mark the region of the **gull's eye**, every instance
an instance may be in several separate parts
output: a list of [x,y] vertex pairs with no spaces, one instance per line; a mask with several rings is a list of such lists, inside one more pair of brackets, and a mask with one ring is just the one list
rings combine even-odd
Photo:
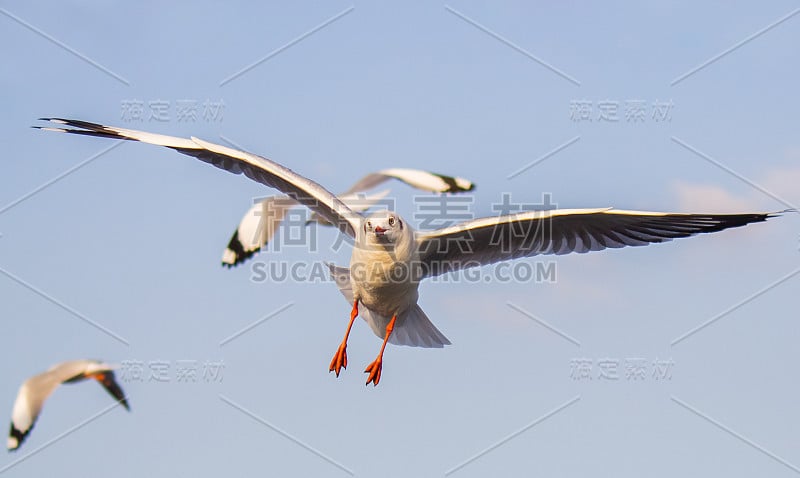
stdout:
[[367,223],[366,224],[369,229],[372,229],[372,226],[371,221],[367,221]]
[[394,226],[395,222],[395,221],[394,217],[389,216],[388,221],[389,226]]

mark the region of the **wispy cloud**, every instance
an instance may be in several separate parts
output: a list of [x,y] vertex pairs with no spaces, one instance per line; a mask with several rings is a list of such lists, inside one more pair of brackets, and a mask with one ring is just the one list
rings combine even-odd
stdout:
[[[743,185],[729,188],[709,183],[693,183],[685,181],[679,181],[672,184],[673,193],[677,196],[677,209],[681,211],[695,211],[727,213],[732,212],[782,210],[784,206],[758,191]],[[800,182],[800,167],[785,167],[783,168],[773,168],[768,170],[754,179],[765,188],[771,191],[776,195],[794,203],[800,203],[800,190],[797,186]]]

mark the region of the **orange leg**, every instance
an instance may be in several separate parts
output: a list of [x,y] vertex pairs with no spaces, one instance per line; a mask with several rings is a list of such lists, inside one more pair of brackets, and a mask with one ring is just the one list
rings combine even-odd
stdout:
[[353,304],[353,307],[351,311],[350,320],[343,340],[333,358],[330,364],[329,371],[335,371],[337,378],[342,368],[346,369],[347,363],[347,359],[346,350],[348,338],[354,321],[358,314],[358,300],[356,299]]
[[375,387],[380,382],[382,367],[382,359],[385,348],[395,324],[397,316],[395,314],[387,325],[384,340],[379,353],[375,361],[368,365],[364,373],[369,373],[366,384],[367,386],[371,381]]

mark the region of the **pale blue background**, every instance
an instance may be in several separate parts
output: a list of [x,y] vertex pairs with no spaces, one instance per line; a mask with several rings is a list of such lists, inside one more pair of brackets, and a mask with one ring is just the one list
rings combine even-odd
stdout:
[[[268,189],[167,150],[126,143],[0,215],[0,266],[128,340],[128,347],[0,274],[0,312],[3,318],[0,410],[9,410],[24,378],[65,359],[92,357],[113,361],[225,360],[222,383],[167,383],[123,383],[133,411],[114,410],[6,471],[9,476],[348,476],[345,472],[223,402],[225,396],[360,476],[439,476],[575,397],[581,399],[450,476],[793,476],[796,472],[674,402],[678,399],[787,462],[800,466],[797,301],[800,279],[797,275],[671,348],[672,340],[800,267],[800,216],[790,215],[746,228],[664,245],[558,258],[556,284],[424,284],[419,303],[454,345],[441,351],[389,346],[381,386],[365,388],[363,371],[381,344],[362,322],[356,323],[348,348],[351,366],[337,381],[326,369],[345,328],[349,308],[331,284],[253,284],[249,268],[222,269],[218,257],[241,213]],[[800,16],[794,17],[676,85],[669,82],[799,7],[796,3],[674,3],[669,6],[495,3],[457,0],[449,5],[580,81],[579,87],[474,27],[435,2],[345,2],[334,0],[288,5],[202,2],[2,2],[0,20],[3,170],[0,203],[6,205],[112,144],[109,140],[48,134],[28,128],[39,116],[64,116],[221,142],[219,134],[340,191],[371,168],[420,167],[475,179],[475,213],[486,216],[504,191],[521,201],[538,201],[548,191],[559,206],[691,211],[771,211],[787,207],[670,140],[675,136],[792,204],[800,204]],[[59,388],[24,447],[0,460],[1,469],[101,410],[111,402],[95,384]],[[169,122],[122,122],[123,100],[224,100],[223,121]],[[673,359],[670,381],[575,380],[569,375],[571,359]],[[574,100],[672,101],[671,122],[609,123],[569,120]],[[320,250],[315,256],[298,247],[258,258],[347,262],[348,251],[329,252],[336,231],[319,230]],[[353,5],[352,12],[223,86],[219,82]],[[130,81],[128,87],[8,17],[16,16]],[[578,347],[508,307],[510,300],[578,340]],[[289,302],[295,305],[221,348],[218,342]],[[581,140],[510,181],[506,176],[577,136]],[[410,190],[395,184],[400,214],[413,215]]]

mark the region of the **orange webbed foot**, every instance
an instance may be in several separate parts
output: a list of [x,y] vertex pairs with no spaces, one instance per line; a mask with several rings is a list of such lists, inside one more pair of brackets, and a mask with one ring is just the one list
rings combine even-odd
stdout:
[[368,365],[365,372],[369,374],[365,385],[368,385],[371,381],[375,387],[380,381],[382,369],[382,359],[385,348],[393,330],[397,318],[394,314],[386,327],[386,331],[380,351],[375,361]]
[[342,368],[346,369],[347,363],[346,344],[341,344],[337,350],[330,364],[329,371],[335,371],[336,376],[338,377]]
[[368,386],[371,381],[375,387],[379,382],[381,377],[382,367],[382,361],[380,357],[367,366],[364,372],[369,374],[366,383]]
[[353,308],[352,308],[349,322],[344,338],[332,360],[329,367],[329,371],[335,371],[337,377],[338,377],[342,368],[346,369],[347,363],[347,353],[346,355],[347,342],[354,320],[358,314],[358,299],[356,299],[353,304]]

